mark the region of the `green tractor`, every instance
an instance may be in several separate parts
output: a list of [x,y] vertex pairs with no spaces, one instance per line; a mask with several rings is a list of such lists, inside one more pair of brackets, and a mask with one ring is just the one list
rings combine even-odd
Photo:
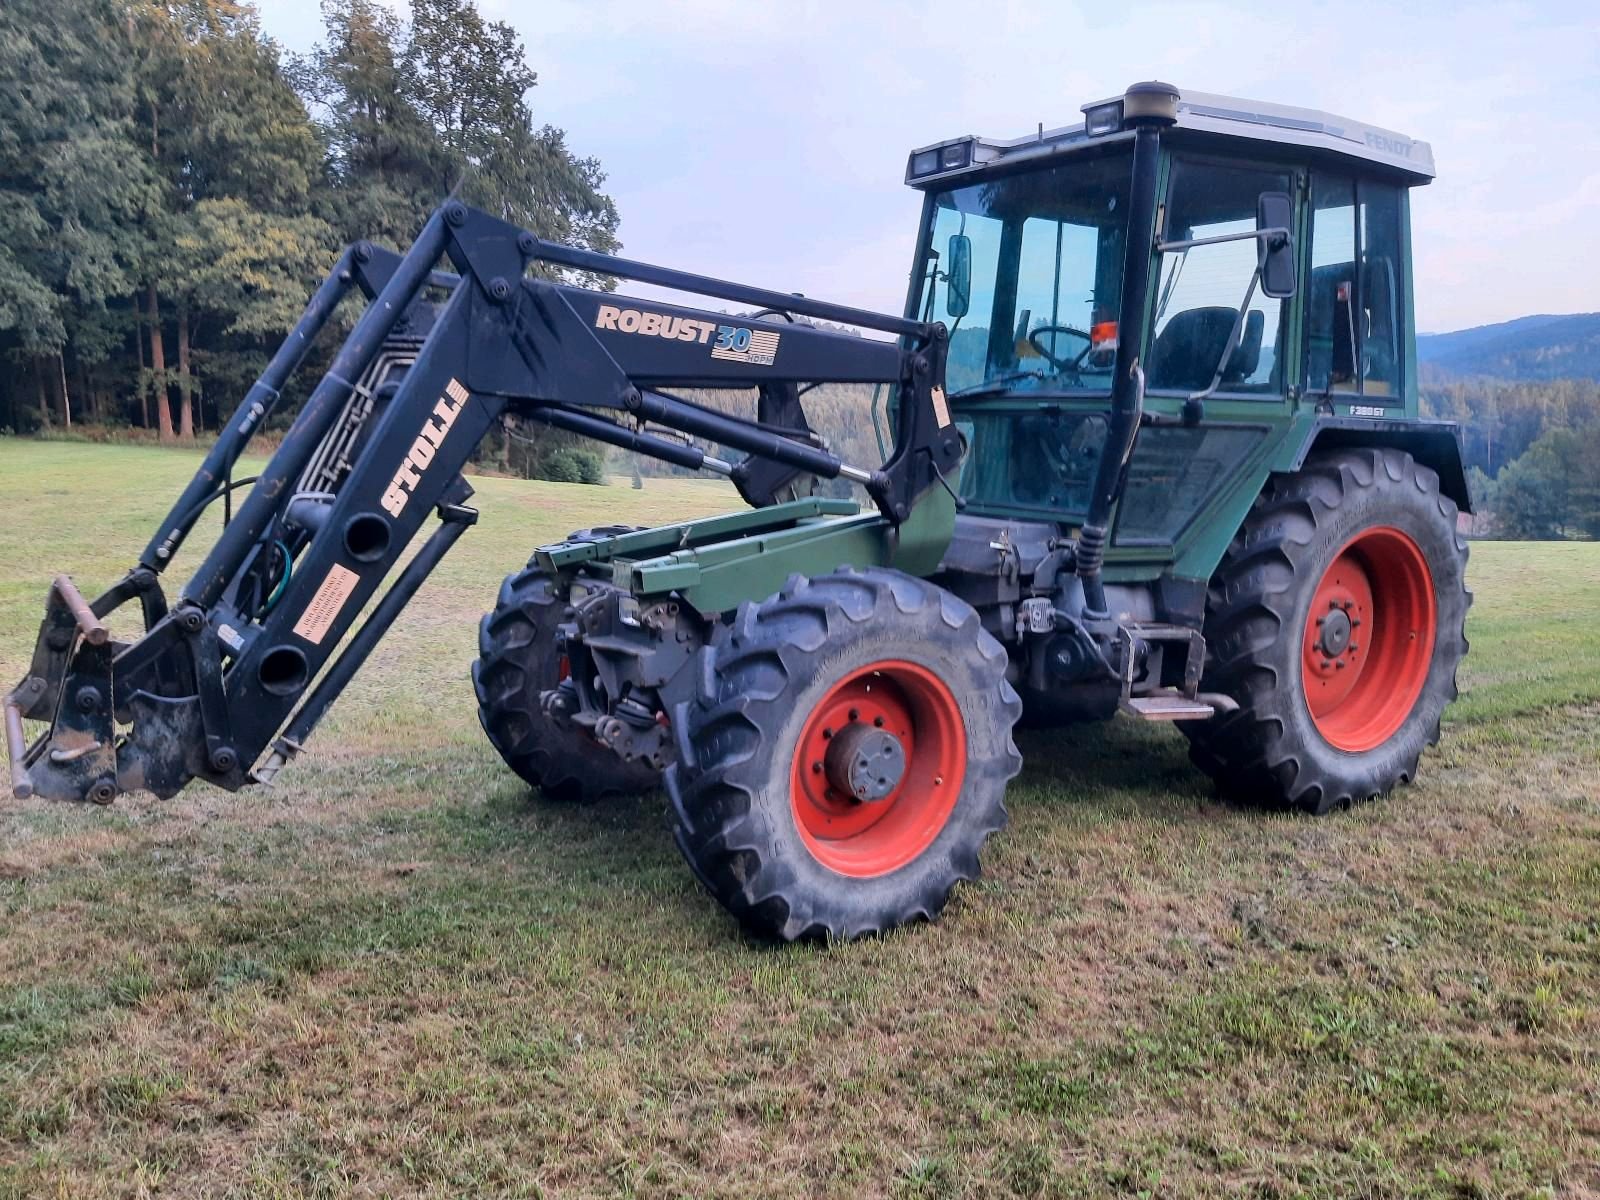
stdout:
[[[851,936],[938,914],[956,882],[976,876],[982,843],[1005,823],[1004,790],[1021,765],[1011,728],[1130,716],[1175,721],[1224,797],[1242,804],[1323,814],[1409,782],[1455,691],[1469,597],[1458,514],[1470,508],[1454,428],[1418,421],[1408,190],[1434,174],[1427,144],[1322,114],[1138,84],[1121,97],[1084,107],[1085,123],[1008,142],[959,137],[911,153],[906,181],[925,196],[905,316],[949,321],[943,400],[966,453],[896,536],[842,554],[854,516],[803,519],[786,528],[721,518],[664,530],[591,536],[541,550],[484,621],[476,678],[484,726],[513,769],[554,797],[584,798],[651,787],[662,767],[682,851],[706,887],[748,926],[765,934]],[[617,717],[615,695],[638,687],[619,669],[612,604],[648,629],[701,646],[678,684],[652,675],[668,719],[646,728]]]
[[[1012,730],[1126,716],[1179,723],[1195,762],[1234,803],[1323,814],[1409,782],[1455,694],[1469,598],[1458,515],[1470,507],[1454,427],[1418,420],[1408,190],[1433,178],[1428,145],[1339,117],[1144,84],[1084,109],[1083,123],[1007,141],[959,137],[911,153],[906,181],[925,196],[904,314],[890,317],[560,247],[453,202],[438,211],[405,257],[353,246],[127,578],[91,604],[58,577],[30,675],[5,702],[15,790],[105,802],[134,787],[169,795],[195,777],[232,788],[271,781],[437,562],[474,520],[460,466],[502,416],[536,421],[733,480],[749,510],[656,529],[591,529],[537,550],[482,622],[474,680],[483,728],[512,770],[551,798],[581,801],[666,787],[678,846],[704,886],[754,934],[779,939],[862,936],[937,915],[1006,819],[1004,792],[1021,765]],[[195,578],[169,607],[156,582],[203,507],[232,490],[231,465],[342,294],[359,285],[371,303]],[[845,463],[807,422],[802,389],[816,382],[881,384],[890,445],[881,468]],[[747,318],[606,294],[551,281],[563,268],[612,274],[761,309]],[[440,524],[337,657],[331,654],[431,511]],[[669,389],[757,388],[754,421]],[[137,597],[147,632],[133,643],[110,642],[99,618]],[[817,481],[844,479],[864,491],[866,504],[821,494]],[[848,337],[818,321],[857,325],[895,338]],[[22,718],[51,723],[30,746]]]

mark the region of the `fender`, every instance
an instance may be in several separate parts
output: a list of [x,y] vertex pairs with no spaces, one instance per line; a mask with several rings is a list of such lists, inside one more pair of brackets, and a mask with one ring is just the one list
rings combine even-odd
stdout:
[[1298,470],[1313,450],[1376,446],[1396,448],[1410,453],[1416,461],[1433,469],[1439,477],[1441,491],[1453,501],[1461,512],[1471,514],[1473,510],[1461,454],[1459,427],[1455,422],[1341,417],[1321,417],[1309,428],[1288,469]]

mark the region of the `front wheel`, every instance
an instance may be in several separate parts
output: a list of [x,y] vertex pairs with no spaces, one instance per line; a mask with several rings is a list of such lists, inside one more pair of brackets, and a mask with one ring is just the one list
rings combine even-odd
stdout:
[[613,795],[631,795],[651,790],[658,785],[659,773],[642,762],[626,762],[580,729],[560,725],[544,712],[540,698],[543,691],[558,686],[569,668],[556,643],[558,628],[569,611],[560,581],[534,564],[504,581],[494,611],[484,616],[479,629],[479,659],[471,667],[481,726],[507,765],[550,800],[586,802]]
[[1205,630],[1209,656],[1203,689],[1233,696],[1240,710],[1203,722],[1184,723],[1194,761],[1215,778],[1224,796],[1241,802],[1321,813],[1381,794],[1413,778],[1423,749],[1438,740],[1441,714],[1457,694],[1456,671],[1468,648],[1463,627],[1471,598],[1464,581],[1468,545],[1456,530],[1457,506],[1440,492],[1437,474],[1399,450],[1370,448],[1314,454],[1299,472],[1271,480],[1227,552],[1211,584]]
[[957,882],[976,877],[983,842],[1005,824],[1004,790],[1022,762],[1011,737],[1021,703],[1005,679],[1006,655],[969,606],[934,584],[887,569],[793,578],[783,593],[741,609],[727,635],[701,653],[696,697],[678,706],[672,720],[679,753],[665,780],[676,815],[676,841],[701,882],[751,933],[785,941],[803,937],[854,938],[939,914]]

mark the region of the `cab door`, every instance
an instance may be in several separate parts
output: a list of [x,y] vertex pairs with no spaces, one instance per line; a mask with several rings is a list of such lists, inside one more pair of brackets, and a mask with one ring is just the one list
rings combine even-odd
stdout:
[[[1264,295],[1256,278],[1260,240],[1243,235],[1233,240],[1163,251],[1157,254],[1154,299],[1145,342],[1146,411],[1155,420],[1140,430],[1128,468],[1127,484],[1117,515],[1113,547],[1174,558],[1198,522],[1265,449],[1272,429],[1287,421],[1288,391],[1300,374],[1290,345],[1297,304]],[[1172,157],[1158,223],[1158,243],[1176,243],[1254,233],[1262,193],[1301,194],[1302,172],[1296,166],[1178,151]]]

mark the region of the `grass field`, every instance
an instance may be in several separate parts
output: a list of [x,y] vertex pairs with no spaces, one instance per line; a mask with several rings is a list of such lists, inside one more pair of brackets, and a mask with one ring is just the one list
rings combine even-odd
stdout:
[[[983,883],[960,890],[941,922],[859,945],[774,949],[751,944],[697,887],[671,844],[659,795],[580,811],[532,801],[478,732],[468,676],[477,616],[532,546],[583,524],[686,516],[729,504],[718,485],[651,480],[644,491],[476,479],[483,521],[449,557],[277,789],[231,795],[197,785],[172,802],[126,797],[109,810],[6,800],[0,815],[0,1196],[904,1196],[1596,1196],[1600,1187],[1600,545],[1475,544],[1466,692],[1412,789],[1320,822],[1237,811],[1216,803],[1173,730],[1126,723],[1020,738],[1028,766],[1009,792],[1011,828],[990,846]],[[0,440],[0,681],[22,676],[50,573],[68,567],[90,592],[130,563],[196,460],[183,452]]]

